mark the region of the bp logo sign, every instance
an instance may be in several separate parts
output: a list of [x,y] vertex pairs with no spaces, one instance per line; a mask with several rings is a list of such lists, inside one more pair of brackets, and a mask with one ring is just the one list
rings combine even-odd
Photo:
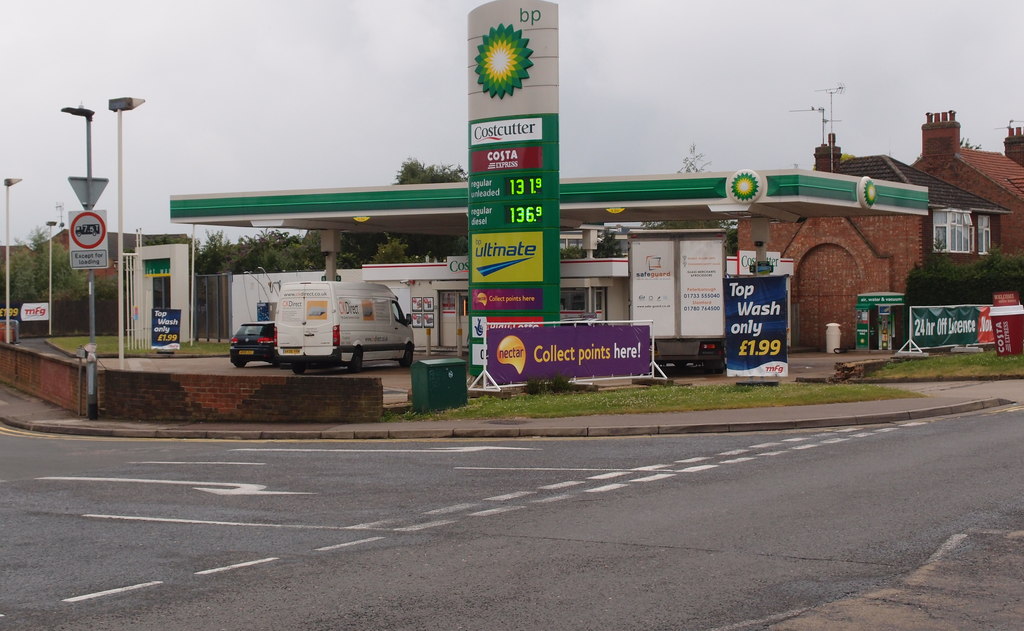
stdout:
[[534,52],[526,46],[530,39],[522,37],[522,30],[517,31],[510,25],[500,25],[490,29],[489,34],[483,36],[483,42],[478,48],[475,71],[478,76],[477,82],[492,98],[496,96],[503,99],[505,95],[511,96],[516,88],[522,89],[522,80],[529,78],[528,69],[534,65],[529,59]]
[[864,176],[858,185],[858,201],[862,208],[871,208],[876,203],[878,194],[876,185],[870,177]]
[[727,194],[730,199],[735,202],[746,203],[752,203],[757,201],[764,195],[764,180],[757,172],[744,170],[735,173],[727,180]]

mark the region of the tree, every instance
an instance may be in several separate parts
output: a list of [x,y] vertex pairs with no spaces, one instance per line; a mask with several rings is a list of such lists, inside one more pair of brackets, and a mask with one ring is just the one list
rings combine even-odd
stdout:
[[614,230],[606,229],[603,232],[598,242],[595,252],[595,257],[600,258],[611,258],[623,256],[621,241],[616,238],[616,233]]
[[711,161],[706,161],[703,153],[699,153],[695,143],[691,143],[689,150],[689,155],[683,158],[683,165],[676,173],[698,173],[703,172],[711,165]]
[[409,157],[402,164],[396,175],[395,183],[400,185],[415,184],[445,183],[466,181],[468,173],[459,165],[424,165],[420,160]]
[[196,273],[204,275],[221,273],[229,271],[230,262],[237,256],[237,246],[228,241],[223,231],[219,230],[212,233],[207,232],[206,242],[200,240],[196,247],[196,256],[195,265]]
[[[13,248],[11,254],[11,302],[29,302],[46,301],[49,287],[50,271],[48,256],[50,252],[49,233],[48,228],[38,227],[31,232],[27,243],[19,241],[18,245],[23,247]],[[56,240],[53,244],[53,299],[72,299],[81,298],[87,295],[86,272],[71,269],[68,251]],[[6,282],[3,278],[4,270],[0,268],[0,283]]]

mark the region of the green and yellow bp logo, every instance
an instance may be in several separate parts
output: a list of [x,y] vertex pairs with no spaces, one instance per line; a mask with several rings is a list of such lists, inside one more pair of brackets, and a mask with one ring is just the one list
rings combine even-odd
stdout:
[[479,45],[475,71],[478,76],[477,82],[492,98],[496,96],[503,99],[505,95],[511,96],[516,88],[522,89],[522,80],[529,78],[528,68],[533,67],[533,63],[529,58],[534,52],[526,46],[530,39],[522,37],[522,30],[517,31],[510,25],[500,25],[490,29],[489,34],[483,36],[483,43]]

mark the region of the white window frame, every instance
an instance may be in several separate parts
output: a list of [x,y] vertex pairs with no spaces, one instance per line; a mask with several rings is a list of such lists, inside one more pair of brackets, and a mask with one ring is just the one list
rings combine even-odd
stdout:
[[973,246],[974,230],[970,212],[957,210],[945,210],[943,211],[934,211],[932,215],[934,250],[938,252],[967,253],[974,251]]
[[992,236],[991,221],[992,217],[989,215],[979,215],[977,223],[977,242],[978,246],[977,250],[979,254],[986,254],[990,253],[992,246]]

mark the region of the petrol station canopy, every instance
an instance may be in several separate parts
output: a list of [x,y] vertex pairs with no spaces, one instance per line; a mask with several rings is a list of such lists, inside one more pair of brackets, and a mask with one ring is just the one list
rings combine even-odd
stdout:
[[[795,222],[814,217],[848,217],[928,214],[928,189],[906,184],[821,172],[800,170],[742,171],[733,172],[562,179],[560,183],[560,223],[563,230],[610,223],[761,218],[774,221]],[[171,223],[202,225],[287,229],[463,235],[467,233],[467,209],[471,198],[465,182],[442,184],[216,194],[176,195],[170,198]],[[474,205],[487,204],[487,199],[472,199]]]

